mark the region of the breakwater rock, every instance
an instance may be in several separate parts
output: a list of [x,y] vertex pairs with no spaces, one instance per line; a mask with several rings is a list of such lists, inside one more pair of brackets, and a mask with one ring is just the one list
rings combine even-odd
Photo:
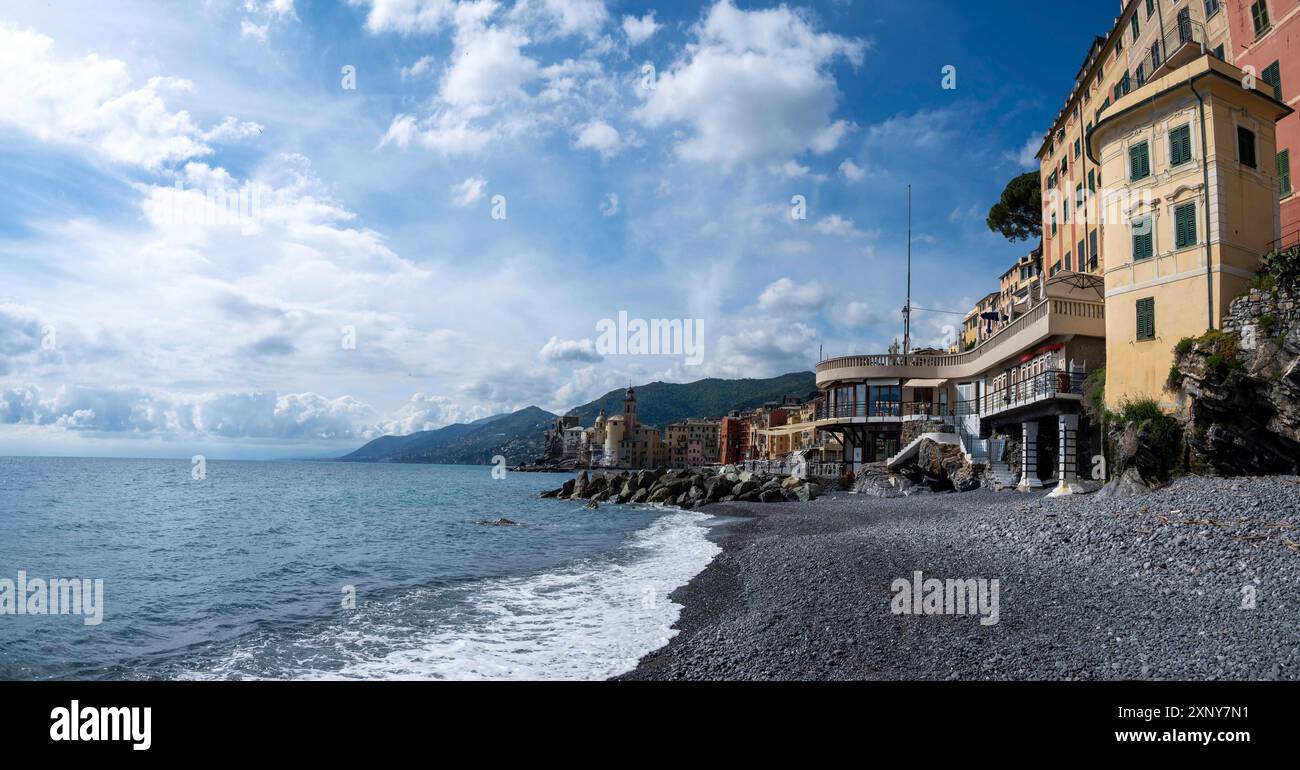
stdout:
[[557,489],[541,492],[540,497],[616,504],[637,503],[658,503],[692,509],[715,503],[735,501],[756,503],[809,501],[819,496],[822,490],[817,483],[792,476],[782,477],[744,470],[735,466],[624,471],[608,470],[582,470]]

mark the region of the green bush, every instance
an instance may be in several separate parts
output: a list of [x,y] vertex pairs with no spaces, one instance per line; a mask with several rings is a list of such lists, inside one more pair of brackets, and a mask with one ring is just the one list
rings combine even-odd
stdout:
[[1192,337],[1184,337],[1174,346],[1174,352],[1176,356],[1181,356],[1186,354],[1191,351],[1196,340]]
[[1184,380],[1184,376],[1180,370],[1177,361],[1171,365],[1166,382],[1166,388],[1170,391],[1178,391],[1181,387]]

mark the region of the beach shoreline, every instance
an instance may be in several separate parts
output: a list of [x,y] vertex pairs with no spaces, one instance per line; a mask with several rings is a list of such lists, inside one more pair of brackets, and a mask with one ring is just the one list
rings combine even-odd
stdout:
[[[724,503],[707,512],[739,519],[709,531],[723,551],[669,598],[683,606],[672,639],[615,680],[819,679],[938,680],[1300,679],[1300,642],[1293,634],[1300,601],[1291,588],[1300,577],[1300,553],[1287,543],[1300,539],[1300,478],[1290,477],[1231,479],[1188,477],[1148,496],[1108,500],[1089,495],[1060,498],[991,491],[885,499],[835,492],[811,502],[764,504]],[[984,625],[973,615],[907,615],[891,613],[891,585],[920,571],[925,577],[999,580],[1001,611],[997,623]]]

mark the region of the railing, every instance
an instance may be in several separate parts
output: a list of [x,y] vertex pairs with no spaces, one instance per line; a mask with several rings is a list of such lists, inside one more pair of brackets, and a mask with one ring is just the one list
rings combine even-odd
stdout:
[[874,367],[936,367],[960,365],[976,361],[1006,339],[1050,314],[1095,319],[1104,319],[1104,304],[1100,302],[1083,301],[1064,298],[1049,298],[1039,302],[1024,314],[1005,325],[970,351],[959,353],[934,355],[896,354],[878,354],[845,356],[826,359],[816,365],[816,373],[841,368]]
[[1282,233],[1281,237],[1271,242],[1269,246],[1269,252],[1283,251],[1300,245],[1300,223],[1289,230]]
[[833,419],[864,418],[868,417],[881,418],[900,418],[902,413],[902,406],[900,401],[876,401],[853,402],[845,404],[819,405],[816,410],[816,420]]
[[1197,45],[1202,53],[1206,50],[1207,37],[1202,24],[1191,20],[1188,9],[1183,7],[1174,23],[1164,29],[1154,48],[1147,53],[1151,63],[1153,76],[1185,47],[1192,45]]
[[980,412],[983,415],[991,415],[1024,405],[1067,394],[1083,396],[1085,373],[1056,370],[1048,370],[1032,377],[989,392],[986,396]]
[[795,460],[779,459],[777,460],[747,460],[740,464],[745,471],[778,476],[787,476],[794,475],[802,477],[839,477],[845,469],[845,463],[837,461],[823,462],[809,462],[805,460]]

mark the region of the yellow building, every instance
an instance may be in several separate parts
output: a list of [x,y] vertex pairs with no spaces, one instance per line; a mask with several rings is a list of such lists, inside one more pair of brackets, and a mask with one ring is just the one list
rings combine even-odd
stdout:
[[1111,104],[1089,136],[1088,155],[1111,185],[1101,203],[1109,226],[1105,231],[1106,402],[1113,407],[1127,399],[1153,398],[1172,408],[1164,388],[1175,343],[1218,327],[1230,301],[1247,289],[1270,242],[1280,236],[1275,122],[1293,111],[1273,97],[1271,87],[1244,89],[1242,71],[1212,56],[1199,55],[1176,69],[1161,68],[1159,76]]
[[1043,269],[1049,276],[1070,271],[1100,274],[1106,265],[1105,230],[1108,222],[1098,215],[1096,200],[1104,182],[1121,182],[1106,175],[1103,168],[1085,151],[1087,136],[1116,103],[1175,66],[1182,66],[1192,54],[1209,53],[1221,59],[1232,59],[1227,8],[1218,0],[1127,0],[1108,35],[1096,38],[1078,72],[1065,105],[1046,134],[1038,154],[1043,198]]
[[988,320],[981,317],[983,313],[996,311],[998,307],[999,292],[992,292],[981,299],[964,317],[961,331],[958,342],[958,349],[948,351],[954,353],[972,349],[980,342],[991,334],[993,326]]

